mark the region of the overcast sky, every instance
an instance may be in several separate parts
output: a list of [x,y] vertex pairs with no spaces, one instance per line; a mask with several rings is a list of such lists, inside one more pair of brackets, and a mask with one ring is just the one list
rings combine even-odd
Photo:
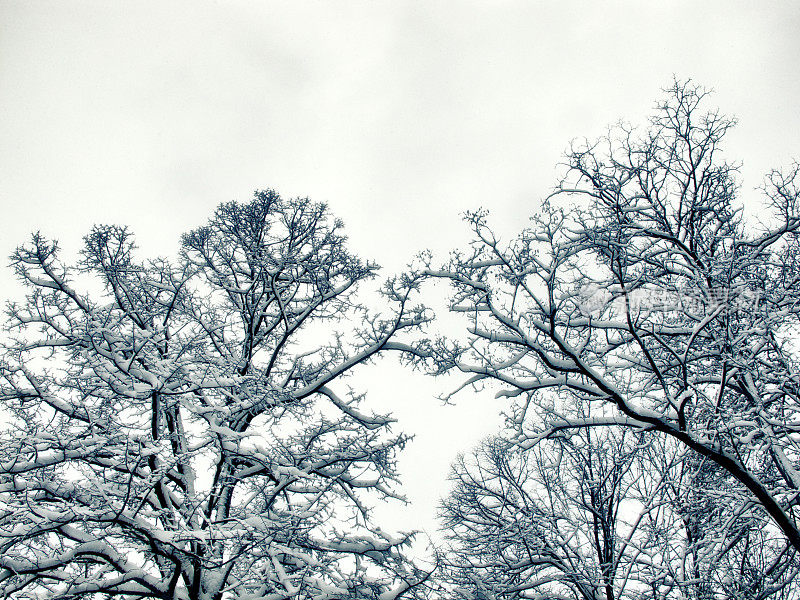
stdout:
[[[619,118],[641,124],[673,74],[715,89],[712,103],[740,119],[727,144],[728,158],[742,161],[743,200],[753,207],[764,171],[797,160],[800,134],[800,2],[707,1],[549,2],[520,1],[318,2],[49,2],[0,0],[0,254],[6,256],[35,229],[57,238],[72,251],[94,222],[129,224],[145,255],[169,254],[175,251],[180,233],[203,222],[221,201],[248,199],[254,189],[272,187],[285,196],[306,196],[326,202],[345,221],[353,249],[395,271],[423,247],[442,252],[466,239],[458,216],[467,208],[488,207],[501,232],[518,230],[557,181],[559,158],[572,138],[598,135]],[[384,369],[384,380],[370,384],[370,394],[394,409],[404,430],[418,433],[401,464],[412,509],[397,513],[385,528],[429,526],[453,455],[496,427],[499,405],[487,397],[464,396],[457,407],[440,407],[431,395],[439,388],[411,375],[389,382],[392,369]],[[0,274],[2,289],[11,289],[8,270]]]

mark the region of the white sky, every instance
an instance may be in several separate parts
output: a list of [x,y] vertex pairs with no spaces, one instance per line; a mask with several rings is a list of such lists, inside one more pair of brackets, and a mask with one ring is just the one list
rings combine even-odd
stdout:
[[[640,124],[673,74],[715,89],[714,104],[741,121],[728,140],[728,157],[743,161],[743,198],[752,199],[765,171],[800,158],[796,142],[800,133],[800,2],[713,1],[605,2],[530,1],[190,2],[51,2],[0,0],[0,215],[0,254],[6,256],[35,229],[59,239],[68,251],[75,248],[94,222],[129,224],[144,255],[171,254],[181,233],[203,222],[220,201],[248,199],[255,188],[273,187],[286,197],[301,195],[327,203],[345,221],[353,249],[395,272],[424,247],[443,252],[466,240],[459,216],[466,208],[488,207],[502,232],[518,229],[557,181],[559,159],[571,138],[597,136],[620,117]],[[400,462],[411,507],[386,513],[385,529],[431,527],[436,499],[445,489],[446,468],[456,453],[497,427],[499,405],[488,397],[462,396],[457,407],[443,407],[431,396],[447,387],[382,365],[379,380],[369,383],[372,400],[394,409],[402,429],[418,434]],[[13,279],[7,269],[0,274],[1,298],[11,295]]]

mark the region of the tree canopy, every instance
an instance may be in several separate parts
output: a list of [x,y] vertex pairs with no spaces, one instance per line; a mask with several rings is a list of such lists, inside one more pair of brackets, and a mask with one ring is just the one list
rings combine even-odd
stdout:
[[[587,427],[626,428],[671,440],[687,451],[689,479],[673,481],[675,495],[684,502],[683,517],[697,513],[710,494],[724,495],[725,515],[698,539],[688,524],[681,539],[707,561],[704,569],[736,554],[760,556],[760,566],[772,579],[740,592],[749,597],[766,597],[784,588],[796,573],[800,540],[798,497],[800,493],[800,433],[796,335],[800,314],[798,278],[798,167],[769,173],[762,191],[764,203],[760,223],[743,217],[736,166],[722,158],[722,143],[735,121],[705,107],[708,92],[690,82],[675,82],[659,103],[646,131],[621,124],[595,142],[574,142],[566,156],[567,174],[521,234],[507,242],[494,234],[485,211],[467,215],[474,241],[442,265],[426,262],[427,275],[452,283],[450,309],[467,320],[465,336],[439,340],[430,346],[426,364],[434,372],[464,372],[466,386],[494,387],[498,396],[515,399],[509,420],[518,449],[533,449],[545,440]],[[763,536],[757,540],[740,524],[760,522]],[[583,404],[593,408],[579,415],[568,407]],[[707,471],[706,484],[698,485],[701,467]],[[723,593],[722,581],[709,594]],[[736,578],[744,580],[745,562]]]
[[407,437],[390,432],[391,419],[361,409],[362,398],[341,381],[351,371],[383,351],[404,349],[395,339],[428,321],[423,307],[410,304],[417,283],[409,277],[390,279],[382,289],[383,311],[376,314],[357,300],[359,286],[376,276],[377,266],[350,253],[338,222],[323,205],[306,199],[284,200],[271,190],[257,192],[251,202],[221,204],[207,224],[184,235],[179,259],[136,260],[132,233],[120,226],[97,226],[87,235],[79,263],[62,264],[56,243],[36,234],[11,257],[17,274],[29,290],[25,301],[9,307],[11,339],[5,345],[0,371],[3,408],[11,418],[0,439],[0,589],[4,596],[64,598],[102,593],[131,598],[215,599],[352,598],[398,599],[425,577],[400,555],[409,535],[390,536],[371,523],[368,507],[378,499],[396,497],[395,455]]
[[[714,600],[735,598],[789,600],[800,592],[800,392],[796,335],[800,321],[798,165],[766,175],[758,219],[744,215],[737,166],[723,157],[723,140],[736,122],[707,106],[708,91],[678,80],[666,91],[645,129],[619,124],[598,141],[575,141],[567,152],[565,176],[518,236],[501,240],[483,209],[466,215],[473,241],[441,264],[427,252],[404,274],[387,278],[368,302],[364,296],[379,268],[350,251],[341,225],[322,204],[259,190],[249,203],[222,203],[206,224],[183,235],[178,257],[138,260],[132,233],[122,226],[97,226],[88,233],[78,261],[63,260],[56,242],[36,233],[10,257],[27,296],[9,305],[0,366],[0,403],[8,424],[0,429],[0,593],[13,598],[123,597],[180,600],[383,600],[449,598],[464,600]],[[405,552],[413,533],[389,534],[372,521],[370,508],[377,502],[400,497],[395,457],[409,437],[392,429],[393,418],[369,411],[363,394],[346,385],[348,376],[389,351],[434,375],[461,374],[460,389],[491,390],[507,404],[507,428],[456,460],[441,512],[444,539],[434,571],[421,569]],[[434,315],[415,297],[436,280],[451,284],[448,310],[465,325],[463,333],[426,337]]]

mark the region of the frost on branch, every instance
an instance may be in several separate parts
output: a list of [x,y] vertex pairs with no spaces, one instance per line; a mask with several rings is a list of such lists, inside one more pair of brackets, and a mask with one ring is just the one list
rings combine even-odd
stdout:
[[[729,503],[768,523],[757,551],[781,563],[795,561],[800,550],[800,381],[796,335],[800,325],[798,167],[770,174],[762,190],[764,200],[759,222],[745,220],[741,211],[736,166],[722,159],[721,143],[735,121],[703,108],[707,93],[693,84],[674,82],[644,132],[622,124],[598,142],[575,143],[567,153],[567,173],[552,196],[516,239],[500,240],[493,232],[484,213],[466,215],[474,241],[443,265],[426,264],[428,276],[449,281],[452,286],[451,310],[465,319],[466,333],[463,338],[434,346],[426,360],[433,372],[461,371],[467,383],[494,387],[498,396],[515,399],[510,420],[521,448],[534,448],[541,440],[571,429],[610,424],[667,437],[724,472]],[[554,393],[599,407],[591,419],[565,417],[551,411]],[[745,554],[746,540],[735,527],[720,525],[719,547]],[[529,417],[534,407],[550,412],[545,422]]]
[[[98,226],[87,235],[81,261],[74,265],[61,264],[56,244],[37,235],[13,254],[14,269],[29,291],[25,301],[9,307],[8,334],[0,370],[3,410],[12,417],[0,437],[0,589],[5,597],[79,597],[99,592],[133,598],[218,599],[224,598],[279,599],[409,598],[424,576],[400,553],[410,536],[391,537],[370,524],[368,505],[378,499],[396,497],[395,455],[407,438],[390,432],[390,417],[370,413],[340,380],[356,367],[387,349],[414,351],[402,338],[428,321],[424,309],[409,302],[416,284],[413,276],[394,282],[383,296],[383,313],[373,313],[355,299],[360,284],[375,277],[377,266],[348,252],[339,222],[331,218],[325,206],[302,199],[285,201],[272,191],[263,191],[250,202],[221,204],[207,225],[185,234],[179,260],[136,261],[132,235],[123,227]],[[91,294],[78,284],[100,281]]]

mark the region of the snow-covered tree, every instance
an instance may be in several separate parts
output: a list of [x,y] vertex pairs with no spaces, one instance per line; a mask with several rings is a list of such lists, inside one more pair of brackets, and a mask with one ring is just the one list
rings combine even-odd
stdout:
[[[706,92],[692,83],[674,83],[644,132],[622,124],[596,143],[575,143],[567,155],[567,173],[555,193],[517,238],[503,241],[494,234],[483,212],[467,215],[474,235],[470,248],[454,253],[444,266],[428,265],[428,275],[452,282],[451,309],[468,320],[466,340],[443,340],[429,347],[428,365],[436,372],[460,371],[468,375],[465,385],[494,386],[498,395],[516,399],[510,421],[516,428],[519,448],[531,448],[545,438],[569,429],[612,424],[667,437],[723,473],[725,503],[737,516],[727,523],[762,520],[761,537],[751,536],[749,552],[796,565],[800,548],[800,377],[796,339],[800,317],[798,167],[770,173],[762,190],[764,203],[755,220],[744,217],[738,200],[737,167],[721,158],[721,143],[735,122],[714,111],[705,111]],[[586,418],[563,418],[554,413],[545,423],[527,417],[533,407],[548,407],[556,391],[596,406]],[[719,537],[729,539],[733,531],[721,531]]]
[[395,454],[407,439],[390,431],[391,418],[367,412],[343,378],[381,352],[410,350],[397,338],[429,321],[423,307],[409,303],[417,282],[412,276],[389,279],[382,289],[382,312],[376,315],[357,300],[359,285],[374,278],[378,267],[349,253],[340,226],[324,205],[301,199],[284,201],[274,191],[262,191],[246,204],[222,203],[207,224],[184,235],[179,259],[136,260],[132,235],[120,226],[95,227],[86,238],[81,260],[75,265],[62,264],[56,243],[37,235],[13,254],[13,266],[28,290],[25,301],[11,305],[0,371],[2,410],[7,421],[0,434],[0,592],[7,598],[107,597],[178,599],[390,599],[410,597],[425,575],[401,556],[409,535],[391,536],[370,523],[369,506],[378,500],[396,497]]

